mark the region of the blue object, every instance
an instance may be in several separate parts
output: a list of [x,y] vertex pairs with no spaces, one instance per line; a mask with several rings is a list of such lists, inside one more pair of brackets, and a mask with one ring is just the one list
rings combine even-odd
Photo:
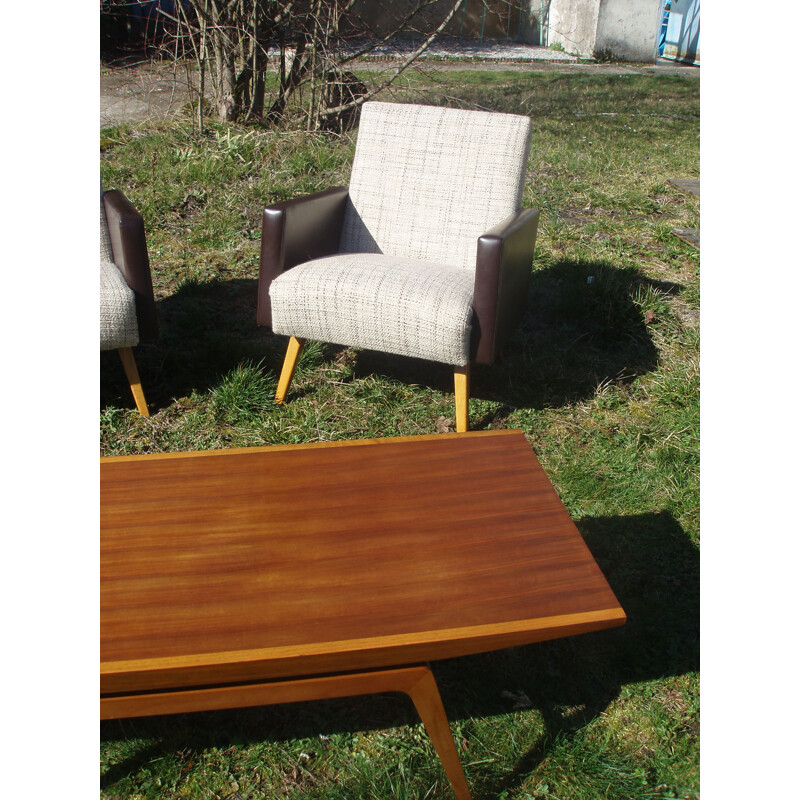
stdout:
[[666,41],[666,37],[671,4],[669,0],[667,0],[664,7],[664,11],[658,45],[658,55],[662,57]]

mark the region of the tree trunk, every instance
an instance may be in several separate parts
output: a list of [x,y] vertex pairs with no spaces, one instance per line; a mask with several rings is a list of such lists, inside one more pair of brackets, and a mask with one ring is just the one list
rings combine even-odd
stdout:
[[254,2],[253,6],[251,38],[252,97],[246,118],[261,118],[263,114],[265,85],[266,55],[260,41],[262,33],[262,29],[259,11],[259,3]]
[[[306,112],[306,125],[309,130],[329,129],[340,130],[348,126],[361,103],[388,87],[431,43],[464,4],[464,0],[408,0],[402,18],[397,19],[394,30],[377,32],[367,28],[354,12],[355,0],[308,0],[295,6],[295,0],[188,0],[195,14],[181,13],[173,20],[183,27],[192,44],[200,66],[201,92],[205,87],[205,75],[210,74],[218,117],[224,121],[246,120],[264,117],[265,97],[266,46],[277,37],[281,46],[281,78],[278,92],[272,99],[266,117],[269,122],[277,123],[284,119],[291,98],[296,92]],[[421,45],[393,70],[387,80],[369,90],[347,68],[347,64],[398,34],[414,30],[412,20],[419,20],[424,11],[440,2],[444,7],[444,18],[439,25],[428,22]],[[347,56],[342,53],[344,30],[366,37],[369,43],[361,52]],[[287,70],[285,43],[295,42],[295,51],[291,66]],[[303,87],[308,84],[311,90],[302,98]],[[386,7],[391,6],[390,0],[383,0]]]
[[235,49],[228,35],[218,27],[214,32],[214,45],[217,64],[218,85],[217,90],[217,105],[219,118],[224,121],[235,121],[238,111],[234,95],[236,87],[235,60]]
[[267,115],[269,122],[278,123],[283,117],[289,99],[295,90],[301,83],[310,66],[310,60],[306,51],[306,42],[302,40],[297,43],[291,67],[288,73],[284,73],[286,78],[282,81],[278,95],[273,102]]

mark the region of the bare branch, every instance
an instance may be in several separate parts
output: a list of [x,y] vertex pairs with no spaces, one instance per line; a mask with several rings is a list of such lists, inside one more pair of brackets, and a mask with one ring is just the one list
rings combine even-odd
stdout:
[[413,51],[385,82],[358,98],[348,103],[321,110],[320,114],[325,117],[341,113],[356,108],[392,84],[430,45],[434,40],[444,29],[463,4],[465,0],[456,0],[447,16],[434,32],[429,35],[417,49]]
[[[390,40],[397,35],[398,31],[404,29],[421,10],[426,7],[434,4],[439,0],[419,0],[416,5],[408,13],[405,18],[382,37],[369,44],[357,52],[352,54],[340,62],[343,65],[359,58],[365,55]],[[352,7],[355,0],[351,0],[348,7]],[[453,17],[450,16],[445,24]]]
[[[390,30],[372,36],[370,43],[353,52],[342,53],[342,45],[350,31],[363,28],[361,21],[354,13],[358,0],[305,0],[301,5],[295,0],[187,0],[194,13],[187,14],[181,3],[174,14],[161,14],[176,25],[187,43],[183,52],[191,53],[198,66],[202,91],[208,73],[211,95],[222,120],[262,118],[266,107],[268,121],[276,122],[283,117],[293,96],[300,97],[306,85],[310,90],[303,98],[307,125],[310,130],[346,123],[353,115],[348,113],[392,84],[445,29],[457,12],[465,7],[465,0],[414,0],[402,6],[402,14],[387,0],[378,9],[382,22],[391,19]],[[424,27],[423,41],[375,88],[370,90],[343,68],[398,34]],[[268,47],[277,40],[280,45],[280,83],[275,96],[268,102],[265,93]],[[422,12],[438,3],[445,6],[444,18],[439,24],[415,25],[413,20],[428,17]],[[290,68],[288,63],[287,46],[294,50]]]

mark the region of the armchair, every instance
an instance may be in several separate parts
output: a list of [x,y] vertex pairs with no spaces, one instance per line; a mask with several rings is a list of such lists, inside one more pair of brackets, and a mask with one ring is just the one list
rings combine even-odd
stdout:
[[142,339],[152,339],[158,336],[158,327],[149,261],[142,217],[119,190],[101,191],[100,214],[100,350],[118,349],[119,354],[138,410],[144,416],[149,416],[148,410],[132,349]]
[[415,105],[372,102],[363,104],[350,184],[266,207],[263,215],[257,321],[290,338],[275,400],[283,404],[304,342],[310,339],[438,361],[454,367],[457,431],[467,431],[470,363],[493,363],[521,317],[525,305],[539,212],[520,208],[531,134],[531,119],[522,116]]

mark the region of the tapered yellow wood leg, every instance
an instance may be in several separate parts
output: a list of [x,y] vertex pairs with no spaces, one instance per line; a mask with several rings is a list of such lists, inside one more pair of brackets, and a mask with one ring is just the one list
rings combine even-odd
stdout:
[[149,417],[149,411],[146,402],[132,349],[128,347],[118,349],[118,350],[137,408],[141,415],[145,417]]
[[469,425],[469,394],[470,372],[470,363],[463,367],[456,366],[454,372],[455,397],[456,411],[456,428],[457,432],[467,432]]
[[288,391],[289,386],[294,375],[296,368],[305,340],[292,336],[289,341],[275,397],[276,403],[283,404]]
[[411,698],[445,770],[457,800],[471,800],[471,796],[438,689],[432,672],[427,668],[426,673],[407,693]]
[[389,692],[403,692],[411,698],[452,786],[457,800],[472,800],[434,676],[426,664],[368,672],[282,680],[251,684],[241,684],[174,691],[100,697],[100,719],[112,719],[244,707],[276,703],[285,703]]

